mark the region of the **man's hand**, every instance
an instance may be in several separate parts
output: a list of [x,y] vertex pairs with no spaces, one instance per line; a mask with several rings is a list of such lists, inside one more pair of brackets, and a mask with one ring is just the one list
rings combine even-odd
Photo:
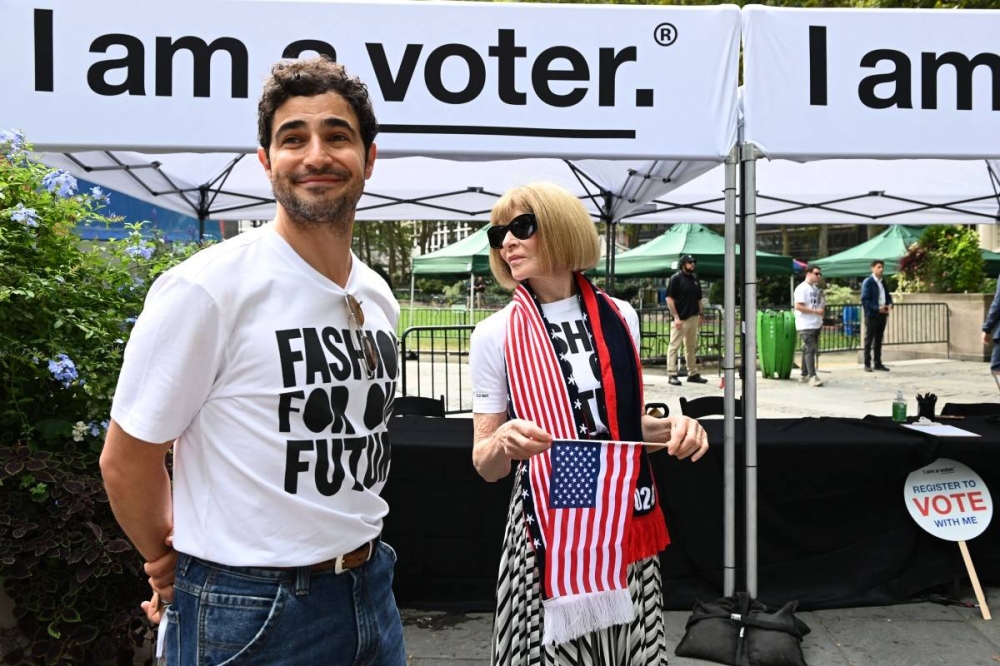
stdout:
[[145,563],[144,570],[149,577],[149,582],[153,592],[150,602],[142,602],[141,606],[152,624],[158,624],[161,620],[165,606],[173,601],[177,553],[172,547],[173,539],[172,533],[165,540],[168,552],[156,560]]
[[158,625],[162,620],[166,605],[157,593],[153,592],[151,600],[142,602],[141,606],[151,624]]
[[173,599],[173,594],[177,557],[177,553],[172,546],[172,534],[165,539],[165,544],[169,549],[162,557],[144,564],[144,571],[149,577],[149,582],[154,592],[159,594],[164,603],[171,603]]
[[984,331],[982,334],[982,339],[984,344],[989,345],[993,342],[990,336],[989,332]]

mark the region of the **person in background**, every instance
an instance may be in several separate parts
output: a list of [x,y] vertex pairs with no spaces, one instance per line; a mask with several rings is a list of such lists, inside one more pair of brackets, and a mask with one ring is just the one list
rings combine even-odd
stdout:
[[1000,279],[998,279],[997,289],[987,314],[986,319],[982,327],[982,333],[983,343],[987,345],[992,345],[990,368],[992,374],[999,388],[1000,388]]
[[863,281],[861,287],[861,301],[865,317],[864,368],[865,372],[878,371],[890,371],[882,362],[882,344],[888,316],[893,307],[892,295],[886,287],[882,278],[884,270],[884,260],[875,260],[870,263],[872,274]]
[[697,359],[698,331],[702,314],[702,288],[696,272],[697,262],[692,255],[687,254],[681,257],[678,270],[670,279],[667,286],[666,299],[672,318],[672,322],[667,362],[668,381],[671,385],[680,386],[678,360],[679,348],[683,342],[688,376],[686,381],[694,383],[708,383],[698,372]]
[[475,306],[477,310],[483,308],[483,302],[486,286],[483,276],[476,276],[474,283]]
[[[406,661],[400,617],[391,588],[395,554],[379,537],[388,507],[380,495],[391,463],[386,424],[398,371],[395,331],[400,308],[385,281],[350,251],[356,206],[375,164],[378,126],[365,85],[334,61],[323,57],[277,63],[265,83],[258,109],[258,157],[273,187],[277,212],[272,223],[202,251],[162,275],[152,287],[127,346],[112,408],[112,419],[100,462],[110,504],[119,523],[142,556],[155,595],[143,605],[152,622],[159,622],[166,663],[181,666],[211,663],[404,666]],[[173,447],[173,492],[164,460]]]
[[823,318],[825,310],[825,296],[819,285],[821,270],[818,266],[809,265],[806,270],[804,280],[794,290],[794,312],[796,328],[803,343],[800,383],[808,382],[815,387],[823,386],[817,375],[818,349],[818,337],[823,325]]
[[[668,653],[663,624],[661,577],[657,553],[669,542],[645,448],[634,446],[638,442],[660,442],[671,455],[696,461],[708,450],[707,436],[698,421],[680,415],[660,419],[643,415],[642,374],[638,358],[639,320],[630,304],[607,296],[582,275],[600,259],[599,238],[585,207],[572,194],[553,184],[537,183],[509,190],[493,207],[489,232],[491,270],[501,286],[514,291],[513,302],[477,325],[470,342],[470,363],[474,418],[473,464],[481,476],[492,483],[517,469],[503,543],[491,657],[493,666],[551,665],[566,666],[659,666],[667,664]],[[587,462],[590,451],[603,444],[564,440],[613,440],[637,462],[628,473],[602,476],[609,496],[623,496],[617,506],[628,506],[625,529],[610,515],[576,525],[570,551],[560,550],[555,536],[545,531],[546,522],[565,519],[556,511],[571,508],[559,502],[595,502],[600,493],[585,501],[584,477],[596,484],[597,457]],[[559,592],[564,581],[555,571],[579,571],[582,590]],[[593,581],[618,582],[609,589]],[[621,552],[625,557],[608,557],[609,552]],[[561,475],[568,465],[572,477]],[[602,536],[614,532],[608,544]],[[598,598],[609,601],[592,606]]]

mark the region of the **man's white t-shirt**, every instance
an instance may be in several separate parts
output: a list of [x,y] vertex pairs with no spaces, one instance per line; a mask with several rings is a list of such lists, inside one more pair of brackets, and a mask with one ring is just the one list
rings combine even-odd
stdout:
[[[823,291],[813,284],[804,281],[796,287],[794,294],[794,304],[802,303],[811,310],[824,308],[825,298]],[[821,329],[823,325],[823,316],[815,313],[805,313],[795,309],[794,314],[797,331]]]
[[[542,305],[542,310],[555,339],[558,350],[566,355],[571,365],[584,409],[589,411],[598,432],[607,432],[603,409],[604,403],[600,379],[600,369],[593,342],[588,336],[577,296]],[[514,308],[513,303],[479,323],[473,332],[470,342],[470,370],[473,393],[472,412],[484,414],[507,412],[508,386],[504,350],[507,334],[507,323]],[[639,319],[632,305],[618,299],[614,299],[627,325],[637,349],[640,341]]]
[[[174,548],[197,557],[232,566],[304,566],[347,553],[379,534],[388,508],[379,494],[389,471],[390,455],[386,424],[399,372],[395,331],[400,308],[384,280],[352,254],[352,271],[344,289],[311,268],[269,224],[205,250],[165,273],[153,284],[128,344],[111,415],[129,435],[150,442],[174,441]],[[374,377],[369,380],[357,339],[362,333],[375,341],[381,357]],[[365,319],[363,331],[348,321],[347,292],[360,301]]]
[[883,279],[876,277],[873,272],[872,277],[876,284],[877,285],[879,294],[878,303],[880,309],[885,306],[887,301],[885,289]]

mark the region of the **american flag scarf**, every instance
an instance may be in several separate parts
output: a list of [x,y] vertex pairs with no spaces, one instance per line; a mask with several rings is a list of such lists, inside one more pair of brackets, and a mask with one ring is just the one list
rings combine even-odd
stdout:
[[[659,553],[670,541],[654,491],[652,504],[637,512],[633,500],[637,482],[655,490],[645,448],[608,441],[585,441],[590,433],[576,397],[575,381],[561,365],[538,302],[526,284],[515,289],[513,310],[508,323],[505,356],[509,382],[511,416],[533,421],[554,436],[553,448],[521,464],[519,475],[526,525],[542,575],[543,643],[564,643],[595,630],[632,621],[635,612],[627,586],[627,564]],[[582,309],[600,364],[606,419],[611,441],[641,441],[642,383],[638,355],[627,326],[613,302],[580,273],[575,275]]]

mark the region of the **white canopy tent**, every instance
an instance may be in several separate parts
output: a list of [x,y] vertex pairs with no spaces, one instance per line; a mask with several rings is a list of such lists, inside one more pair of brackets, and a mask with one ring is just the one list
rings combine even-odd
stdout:
[[736,85],[740,16],[736,6],[692,8],[525,5],[433,2],[358,3],[219,0],[196,4],[186,0],[155,22],[123,0],[101,0],[84,7],[67,0],[42,3],[0,0],[0,10],[9,38],[0,43],[0,58],[13,63],[32,53],[35,65],[12,72],[7,95],[0,99],[0,124],[22,129],[47,163],[103,185],[197,218],[266,219],[274,213],[270,189],[256,158],[255,105],[258,85],[275,59],[313,52],[332,53],[368,84],[383,129],[377,140],[380,158],[359,210],[359,219],[484,219],[495,197],[511,186],[535,179],[554,180],[587,199],[595,218],[613,222],[725,160],[736,140]]
[[[743,10],[745,113],[742,153],[744,172],[744,232],[753,235],[758,221],[758,192],[766,191],[765,164],[757,165],[758,156],[804,162],[845,159],[980,160],[995,160],[1000,154],[1000,57],[995,52],[995,37],[1000,29],[1000,16],[996,12],[965,10],[842,10],[769,8],[753,4]],[[753,372],[744,376],[743,402],[746,433],[746,586],[751,595],[757,594],[757,521],[756,378]],[[751,256],[746,258],[748,278],[744,286],[745,320],[755,320],[756,286]],[[746,346],[756,347],[755,326],[746,326]],[[733,418],[735,407],[727,393],[727,421]],[[893,169],[898,163],[879,162],[880,168]],[[897,215],[885,221],[899,223],[902,217]]]
[[[29,53],[33,64],[10,72],[0,104],[0,126],[22,129],[46,162],[92,181],[198,217],[269,218],[270,193],[255,161],[254,101],[259,82],[276,59],[319,51],[333,55],[368,84],[381,125],[379,159],[358,216],[370,219],[484,219],[494,197],[510,187],[536,179],[556,180],[587,199],[594,217],[614,223],[717,164],[727,162],[727,256],[734,257],[737,84],[741,14],[736,6],[692,7],[419,2],[379,3],[182,0],[152,21],[144,7],[120,0],[95,0],[84,5],[70,0],[0,0],[6,39],[0,41],[0,62],[22,62]],[[733,386],[734,260],[726,268],[727,392]],[[725,430],[726,497],[734,497],[734,431],[731,420]]]

